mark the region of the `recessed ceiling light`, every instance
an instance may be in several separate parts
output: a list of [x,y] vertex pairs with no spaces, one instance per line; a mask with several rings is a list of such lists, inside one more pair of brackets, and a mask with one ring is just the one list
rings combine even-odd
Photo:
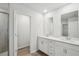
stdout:
[[46,9],[42,12],[47,13],[47,10]]

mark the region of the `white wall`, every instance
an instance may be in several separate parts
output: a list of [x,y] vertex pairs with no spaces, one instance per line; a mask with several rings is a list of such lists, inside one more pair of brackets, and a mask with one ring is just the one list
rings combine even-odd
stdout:
[[10,55],[13,55],[13,47],[14,49],[13,44],[14,46],[13,42],[14,44],[13,40],[13,36],[14,32],[13,33],[14,29],[13,31],[14,27],[14,22],[13,24],[14,20],[13,16],[15,15],[13,15],[14,13],[12,12],[17,11],[19,13],[24,14],[22,15],[27,15],[31,16],[31,39],[30,43],[31,49],[30,48],[31,52],[33,52],[37,50],[37,35],[42,35],[43,33],[43,29],[42,31],[43,25],[42,27],[43,23],[43,16],[40,14],[27,8],[27,7],[21,4],[10,4]]
[[[45,17],[44,21],[46,22],[47,20],[46,19],[52,16],[53,16],[54,26],[54,35],[57,36],[61,36],[62,32],[61,31],[61,15],[66,13],[71,12],[77,10],[79,10],[79,4],[75,3],[77,4],[73,3],[75,4],[69,4],[65,6],[54,10],[48,13],[43,17]],[[47,30],[45,33],[46,35]],[[47,27],[45,26],[44,24],[45,28]],[[46,23],[45,22],[45,24],[46,24]]]

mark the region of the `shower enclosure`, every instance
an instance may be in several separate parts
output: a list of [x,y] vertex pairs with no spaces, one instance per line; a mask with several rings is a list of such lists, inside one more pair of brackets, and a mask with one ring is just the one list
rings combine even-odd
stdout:
[[2,12],[2,14],[0,11],[0,56],[7,56],[8,54],[8,49],[9,45],[8,47],[9,39],[9,37],[8,33],[9,35],[8,31],[9,27],[8,29],[8,23],[9,25],[8,21],[9,17],[8,13],[6,13]]

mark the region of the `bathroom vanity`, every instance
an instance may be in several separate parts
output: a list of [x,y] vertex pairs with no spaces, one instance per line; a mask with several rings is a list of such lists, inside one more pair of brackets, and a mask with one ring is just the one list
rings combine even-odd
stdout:
[[[68,40],[65,38],[61,37],[57,38],[59,37],[50,37],[42,36],[38,36],[38,50],[39,50],[50,56],[79,56],[79,41],[77,41],[78,38],[71,39],[72,40]],[[75,40],[73,39],[77,39]]]
[[53,56],[79,56],[79,25],[78,14],[78,10],[64,14],[61,15],[61,33],[60,34],[62,35],[57,36],[53,34],[56,34],[55,31],[51,31],[54,30],[55,30],[53,26],[54,25],[54,21],[52,21],[56,19],[52,18],[48,18],[46,31],[47,29],[49,30],[45,32],[47,33],[43,36],[38,36],[38,50],[40,50],[48,55]]

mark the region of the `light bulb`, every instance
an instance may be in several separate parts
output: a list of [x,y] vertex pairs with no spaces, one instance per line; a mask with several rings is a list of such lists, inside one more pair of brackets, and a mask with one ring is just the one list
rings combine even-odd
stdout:
[[42,12],[47,13],[47,10],[46,9]]

